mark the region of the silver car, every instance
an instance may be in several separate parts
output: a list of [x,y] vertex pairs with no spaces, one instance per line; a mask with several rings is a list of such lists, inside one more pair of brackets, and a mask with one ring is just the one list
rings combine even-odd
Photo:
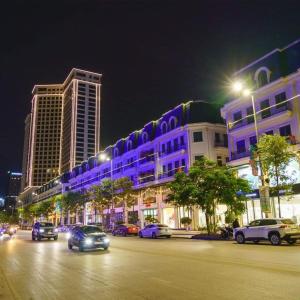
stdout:
[[139,236],[140,238],[147,237],[155,238],[159,237],[163,237],[170,238],[171,236],[171,232],[168,226],[167,225],[159,224],[149,224],[139,231]]

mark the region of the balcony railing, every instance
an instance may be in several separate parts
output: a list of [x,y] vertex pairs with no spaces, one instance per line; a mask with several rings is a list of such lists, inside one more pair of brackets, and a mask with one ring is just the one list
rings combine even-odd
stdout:
[[[285,111],[290,111],[292,110],[291,105],[290,103],[285,103],[281,104],[277,104],[277,105],[273,107],[267,108],[263,111],[258,113],[257,116],[257,120],[258,122],[264,119],[266,119],[281,113]],[[254,118],[253,116],[249,116],[233,124],[229,129],[230,131],[250,124],[254,123]]]
[[168,148],[163,152],[164,151],[160,151],[159,156],[161,157],[169,155],[176,152],[180,150],[186,149],[186,145],[185,144],[183,145],[174,146],[174,145],[169,148]]
[[226,141],[215,141],[214,144],[215,147],[228,147],[228,142]]

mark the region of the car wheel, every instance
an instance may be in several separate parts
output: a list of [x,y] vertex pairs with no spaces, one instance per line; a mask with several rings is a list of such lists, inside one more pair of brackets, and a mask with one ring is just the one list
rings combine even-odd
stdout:
[[140,233],[138,234],[140,238],[143,238],[143,236],[142,232],[138,232]]
[[257,240],[252,241],[256,244],[257,244],[261,241]]
[[57,240],[58,238],[58,236],[56,236],[55,235],[54,240]]
[[152,239],[156,239],[157,237],[156,233],[154,231],[152,234]]
[[116,233],[114,232],[111,234],[114,236],[116,236]]
[[68,249],[72,250],[73,246],[72,244],[68,243]]
[[107,247],[103,247],[104,250],[107,250],[109,248]]
[[49,240],[50,240],[50,238],[46,238]]
[[32,241],[35,241],[36,239],[32,234]]
[[126,237],[127,235],[127,233],[125,231],[122,233],[123,237]]
[[245,238],[243,234],[244,233],[238,233],[236,236],[236,241],[238,244],[242,244],[245,243]]
[[287,242],[292,245],[293,244],[297,243],[296,242],[296,239],[288,239]]
[[37,238],[38,241],[42,241],[40,240],[42,239],[40,235],[38,235]]
[[281,239],[278,233],[272,233],[269,238],[270,241],[272,245],[276,245],[276,246],[281,244]]
[[171,236],[169,235],[167,235],[166,238],[171,238]]

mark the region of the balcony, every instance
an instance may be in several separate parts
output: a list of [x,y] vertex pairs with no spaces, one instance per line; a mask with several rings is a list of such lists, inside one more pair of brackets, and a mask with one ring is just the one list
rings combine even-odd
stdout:
[[[292,108],[290,103],[285,103],[281,104],[278,104],[275,106],[267,109],[259,113],[257,113],[257,122],[264,120],[281,113],[284,112],[288,111],[292,111]],[[254,123],[254,117],[252,116],[250,116],[245,118],[235,123],[230,127],[229,126],[229,131],[232,131],[239,128],[249,125]]]
[[226,140],[224,141],[215,141],[214,144],[215,147],[223,147],[227,148],[228,146],[228,141]]
[[174,145],[169,148],[167,148],[164,152],[162,151],[159,152],[159,156],[162,157],[166,156],[181,150],[185,150],[186,149],[186,145],[184,143],[183,145],[179,145],[175,146]]

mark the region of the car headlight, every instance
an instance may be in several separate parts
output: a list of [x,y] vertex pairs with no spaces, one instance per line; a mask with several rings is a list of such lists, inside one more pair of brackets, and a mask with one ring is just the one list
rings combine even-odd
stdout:
[[91,238],[86,238],[84,241],[85,244],[88,245],[92,245],[93,243],[93,239]]
[[104,238],[103,241],[105,244],[109,243],[110,242],[109,238]]
[[57,227],[56,229],[55,227],[54,232],[56,232],[57,234],[58,230]]
[[66,234],[66,239],[70,239],[71,238],[71,234],[72,233],[68,232]]
[[44,231],[44,229],[39,229],[39,232],[43,233]]

